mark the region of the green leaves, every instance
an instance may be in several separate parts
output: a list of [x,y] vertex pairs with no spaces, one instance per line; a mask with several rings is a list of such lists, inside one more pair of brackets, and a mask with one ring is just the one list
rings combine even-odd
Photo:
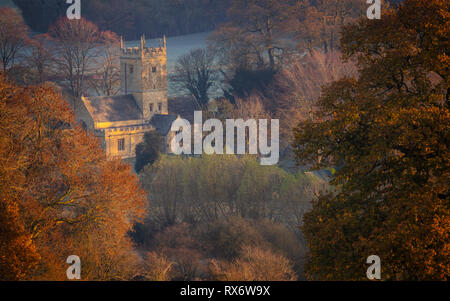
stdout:
[[229,218],[233,216],[239,216],[251,219],[261,219],[265,218],[285,223],[294,228],[301,224],[303,215],[311,206],[311,201],[315,195],[326,187],[325,181],[312,174],[305,174],[291,175],[276,166],[261,166],[254,157],[223,156],[217,155],[200,158],[163,157],[150,169],[145,169],[141,175],[142,181],[150,193],[151,213],[164,223],[171,224],[178,222],[208,222],[215,221],[220,218]]

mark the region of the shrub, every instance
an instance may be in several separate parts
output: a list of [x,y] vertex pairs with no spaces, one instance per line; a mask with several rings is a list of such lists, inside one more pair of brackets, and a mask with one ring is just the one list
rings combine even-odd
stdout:
[[154,252],[146,253],[145,258],[144,267],[144,271],[143,275],[145,280],[154,281],[170,281],[172,276],[173,268],[174,263],[165,256]]
[[210,264],[210,272],[212,279],[220,281],[293,281],[297,280],[297,276],[293,270],[292,263],[282,255],[276,254],[268,250],[251,246],[245,246],[240,254],[239,258],[232,262],[217,261],[213,260]]

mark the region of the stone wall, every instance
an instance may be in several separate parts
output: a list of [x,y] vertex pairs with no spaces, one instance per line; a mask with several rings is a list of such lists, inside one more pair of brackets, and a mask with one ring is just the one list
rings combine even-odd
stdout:
[[132,94],[134,97],[143,114],[144,119],[148,121],[155,114],[168,114],[167,85],[167,53],[165,47],[155,48],[145,47],[145,42],[142,38],[141,43],[141,47],[127,48],[121,48],[121,56],[120,60],[121,74],[121,94]]
[[[123,158],[131,158],[135,157],[136,153],[136,146],[143,141],[144,134],[148,131],[154,129],[148,125],[140,125],[142,126],[123,127],[106,129],[104,130],[105,140],[106,145],[105,146],[106,153],[108,158],[114,158],[118,157]],[[119,140],[124,139],[124,150],[120,151],[119,148]]]

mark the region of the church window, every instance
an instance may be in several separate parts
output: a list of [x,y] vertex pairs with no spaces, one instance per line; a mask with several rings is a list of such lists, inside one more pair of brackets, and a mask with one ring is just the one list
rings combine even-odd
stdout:
[[152,67],[152,73],[156,73],[157,69],[156,67]]
[[134,72],[134,67],[135,66],[131,65],[130,64],[129,69],[130,74],[133,74]]
[[121,138],[123,139],[119,139],[118,142],[118,151],[120,152],[125,150],[125,139]]
[[158,103],[158,111],[162,112],[162,103]]
[[152,104],[150,104],[150,112],[153,112],[154,109],[154,105]]

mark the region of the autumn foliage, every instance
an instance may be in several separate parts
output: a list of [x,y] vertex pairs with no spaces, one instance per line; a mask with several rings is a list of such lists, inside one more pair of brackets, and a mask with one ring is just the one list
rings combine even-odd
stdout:
[[450,274],[450,242],[449,171],[450,119],[448,54],[449,44],[449,2],[437,0],[408,0],[397,9],[385,12],[381,20],[374,21],[363,19],[358,23],[344,28],[341,46],[346,57],[358,59],[359,79],[347,77],[334,82],[326,88],[319,102],[319,109],[315,120],[301,124],[296,131],[295,147],[298,161],[314,160],[318,167],[334,165],[339,167],[332,182],[339,187],[339,193],[322,196],[315,204],[312,211],[306,215],[303,231],[307,238],[311,256],[306,269],[310,279],[365,280],[365,259],[374,253],[382,259],[382,279],[387,280],[447,280]]
[[228,262],[212,261],[210,267],[211,274],[216,279],[222,281],[294,281],[298,279],[292,268],[292,263],[287,259],[281,255],[275,254],[269,250],[266,250],[250,246],[245,246],[242,250],[240,255],[234,262]]
[[144,201],[145,195],[139,186],[137,178],[131,174],[131,168],[118,161],[107,161],[98,140],[73,123],[73,115],[67,104],[50,88],[44,86],[36,87],[19,87],[1,78],[0,83],[0,180],[1,201],[0,206],[0,253],[1,279],[35,279],[50,280],[65,279],[66,259],[69,255],[77,254],[83,262],[83,279],[101,280],[127,279],[132,272],[126,270],[132,268],[132,261],[136,258],[127,232],[132,228],[132,224],[143,216],[145,210]]

